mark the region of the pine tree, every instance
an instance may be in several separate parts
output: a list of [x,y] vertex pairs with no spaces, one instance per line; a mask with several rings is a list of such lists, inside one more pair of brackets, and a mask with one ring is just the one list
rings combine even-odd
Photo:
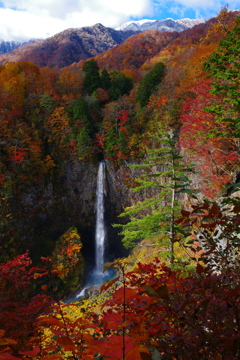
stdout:
[[146,106],[148,102],[151,95],[155,89],[157,85],[161,82],[165,74],[165,66],[161,61],[154,66],[152,70],[149,71],[141,81],[138,88],[137,93],[137,100],[139,103],[141,107],[142,107]]
[[94,92],[93,91],[100,87],[101,87],[101,81],[99,73],[99,68],[97,62],[94,60],[88,60],[90,61],[86,61],[83,66],[83,70],[85,73],[85,77],[83,85],[84,85],[84,92],[90,95]]
[[74,105],[72,110],[73,120],[75,124],[77,120],[81,120],[83,126],[84,125],[85,126],[89,135],[91,135],[93,131],[93,126],[91,120],[91,118],[89,112],[88,105],[85,99],[81,96],[75,101]]
[[105,68],[101,71],[100,79],[101,81],[101,88],[105,89],[103,90],[108,90],[111,85],[111,79],[109,74]]
[[190,182],[186,174],[190,170],[183,165],[182,158],[178,153],[176,145],[176,141],[172,133],[159,129],[153,137],[153,148],[145,150],[147,154],[142,164],[129,166],[134,169],[145,170],[135,181],[140,184],[131,190],[134,192],[141,192],[145,199],[130,207],[126,208],[120,217],[126,216],[130,216],[130,221],[125,225],[113,225],[122,228],[121,235],[124,235],[122,242],[126,248],[133,247],[138,240],[163,234],[169,248],[171,264],[174,259],[174,243],[176,240],[176,232],[178,228],[175,222],[179,212],[179,195],[181,192],[190,193],[189,187]]

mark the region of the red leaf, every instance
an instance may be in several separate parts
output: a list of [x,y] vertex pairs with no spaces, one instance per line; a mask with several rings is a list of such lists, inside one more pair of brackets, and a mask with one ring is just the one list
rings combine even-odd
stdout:
[[183,209],[181,211],[182,216],[185,217],[189,217],[190,213],[190,212]]
[[37,345],[34,349],[33,347],[33,350],[28,351],[24,352],[20,352],[20,354],[29,356],[34,358],[35,357],[39,354],[41,350],[40,349]]
[[0,360],[18,360],[22,359],[20,357],[16,357],[12,355],[9,353],[1,353],[0,356]]
[[106,329],[110,329],[115,330],[120,326],[123,324],[123,318],[121,314],[117,313],[108,313],[104,315],[103,320],[104,321],[106,325],[105,326]]
[[68,337],[61,337],[56,340],[57,342],[60,346],[69,348],[70,346],[71,348],[74,347],[75,349],[75,345],[73,341]]
[[56,326],[60,328],[66,328],[65,324],[59,320],[52,317],[44,317],[40,319],[42,323],[43,321],[46,324],[52,325]]
[[[117,360],[122,359],[123,355],[123,351],[122,346],[123,348],[122,340],[122,336],[114,335],[112,335],[103,342],[101,340],[99,343],[100,346],[99,351],[100,351],[102,356],[107,356],[111,358],[111,360]],[[127,354],[135,345],[133,339],[126,335],[125,338],[125,353]]]
[[[126,301],[128,301],[132,299],[136,298],[136,289],[130,288],[126,288],[125,291],[125,297]],[[124,289],[125,288],[121,287],[114,293],[113,298],[114,301],[120,301],[122,303],[124,296]]]

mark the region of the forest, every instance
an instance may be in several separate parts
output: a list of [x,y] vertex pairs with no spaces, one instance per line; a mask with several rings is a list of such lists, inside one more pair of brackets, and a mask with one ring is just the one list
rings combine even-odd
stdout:
[[[151,30],[131,36],[122,43],[94,57],[74,63],[66,67],[41,67],[30,61],[9,62],[0,66],[0,313],[0,360],[108,360],[236,360],[240,358],[240,286],[239,282],[240,192],[239,161],[240,113],[240,15],[225,8],[215,18],[180,33]],[[116,277],[102,284],[97,295],[71,302],[63,301],[65,296],[80,287],[79,281],[83,279],[86,243],[71,214],[74,210],[67,185],[67,173],[71,164],[76,163],[87,169],[86,174],[104,158],[113,174],[121,174],[119,194],[116,203],[120,210],[111,226],[118,232],[127,255],[104,264],[104,271],[115,269]],[[91,221],[86,210],[94,200],[80,200],[75,202],[85,206],[79,216],[82,226]],[[77,200],[79,190],[75,189],[73,194]],[[62,224],[63,217],[67,217],[67,224]]]

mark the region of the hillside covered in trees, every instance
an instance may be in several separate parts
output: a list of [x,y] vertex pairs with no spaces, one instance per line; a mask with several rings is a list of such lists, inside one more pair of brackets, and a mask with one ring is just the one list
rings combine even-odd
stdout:
[[50,67],[61,68],[75,62],[88,59],[89,57],[94,56],[103,52],[110,48],[119,44],[128,38],[128,37],[137,33],[136,31],[118,31],[111,28],[107,28],[100,24],[96,24],[92,26],[80,28],[67,29],[47,39],[38,41],[31,41],[14,50],[11,51],[0,56],[0,64],[4,64],[7,62],[30,61],[41,67],[48,66]]
[[[240,62],[240,18],[238,12],[229,12],[225,7],[216,18],[179,33],[150,30],[130,37],[119,45],[93,57],[86,58],[61,68],[36,65],[33,57],[30,61],[8,62],[0,66],[0,227],[0,360],[108,359],[113,360],[189,359],[204,360],[237,360],[240,356],[239,238],[240,228],[239,166]],[[94,196],[97,165],[104,159],[108,170],[109,214],[111,225],[110,246],[122,255],[119,237],[112,237],[118,232],[125,248],[130,249],[124,258],[105,263],[104,271],[114,267],[116,277],[103,284],[98,290],[99,294],[70,303],[60,301],[81,287],[92,245],[90,238],[94,214]]]

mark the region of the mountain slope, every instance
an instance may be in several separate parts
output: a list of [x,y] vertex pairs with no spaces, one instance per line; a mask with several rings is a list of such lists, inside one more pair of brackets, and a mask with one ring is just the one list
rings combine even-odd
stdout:
[[0,65],[10,61],[14,62],[21,61],[32,61],[40,67],[52,67],[56,66],[61,68],[81,60],[85,60],[90,57],[95,56],[119,44],[125,40],[131,35],[137,33],[132,31],[119,31],[109,28],[107,28],[100,24],[97,24],[93,26],[66,30],[47,39],[31,44],[27,44],[6,54],[0,56]]
[[137,69],[141,67],[144,62],[149,60],[165,48],[165,47],[179,36],[179,32],[162,32],[158,30],[148,30],[135,35],[130,37],[118,46],[114,47],[103,53],[95,57],[95,59],[100,67],[101,68],[105,67],[108,71],[116,69],[120,70],[125,69]]

